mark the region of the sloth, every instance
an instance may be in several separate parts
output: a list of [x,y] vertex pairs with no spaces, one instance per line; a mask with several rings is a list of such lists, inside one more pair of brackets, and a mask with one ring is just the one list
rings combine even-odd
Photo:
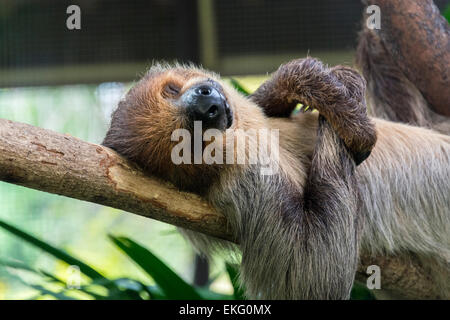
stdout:
[[[155,64],[127,94],[115,110],[103,144],[136,163],[147,173],[169,181],[179,188],[199,194],[226,217],[238,245],[187,230],[182,232],[201,252],[208,254],[226,249],[241,256],[240,279],[248,298],[267,299],[349,299],[360,253],[377,254],[417,255],[429,262],[430,267],[439,266],[439,276],[434,279],[436,287],[444,282],[440,297],[449,297],[450,251],[450,137],[431,130],[369,117],[365,102],[365,81],[355,70],[344,66],[328,67],[316,59],[308,57],[284,64],[249,97],[245,97],[214,73],[192,66]],[[200,122],[204,132],[211,129],[224,136],[218,140],[223,146],[223,152],[236,159],[236,140],[255,142],[255,136],[248,133],[252,129],[270,129],[279,132],[278,156],[269,160],[277,164],[273,174],[262,174],[262,164],[248,162],[249,155],[256,151],[253,143],[246,144],[244,163],[196,163],[192,154],[184,163],[173,163],[172,151],[180,142],[173,139],[173,132],[180,129],[193,133],[196,121]],[[312,107],[317,111],[292,114],[298,103]],[[202,141],[201,150],[205,150],[213,141]]]

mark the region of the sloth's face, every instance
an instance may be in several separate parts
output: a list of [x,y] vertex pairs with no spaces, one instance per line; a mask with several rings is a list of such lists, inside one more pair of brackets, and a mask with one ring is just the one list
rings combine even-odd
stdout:
[[192,130],[195,122],[200,122],[203,130],[210,129],[216,129],[224,131],[232,126],[233,122],[233,108],[227,93],[228,88],[224,88],[220,80],[213,75],[198,69],[182,68],[173,68],[153,75],[148,79],[151,83],[149,92],[151,97],[148,101],[154,101],[153,105],[150,105],[150,112],[155,113],[163,112],[165,116],[171,115],[166,119],[172,119],[185,129]]
[[[228,150],[234,150],[248,128],[264,127],[264,116],[260,108],[214,74],[201,69],[176,65],[154,65],[142,79],[131,89],[113,114],[110,128],[102,144],[115,150],[124,156],[140,165],[148,173],[157,175],[172,182],[180,188],[198,192],[204,191],[218,176],[230,159],[232,164],[237,163],[238,152],[227,153]],[[249,149],[251,144],[244,142],[244,147]]]
[[[104,141],[104,145],[108,146],[137,163],[143,168],[150,173],[159,175],[181,186],[182,177],[198,176],[195,170],[200,167],[195,160],[195,145],[190,154],[191,163],[176,164],[173,159],[173,150],[180,142],[179,133],[191,133],[189,139],[193,144],[198,137],[197,133],[201,134],[200,139],[203,139],[203,132],[208,129],[215,129],[224,136],[223,143],[227,143],[226,134],[229,128],[234,129],[238,128],[238,112],[245,98],[239,95],[236,90],[221,81],[219,77],[204,70],[188,67],[155,65],[149,71],[128,93],[120,103],[112,118],[111,126]],[[206,173],[215,170],[216,166],[210,165],[211,170],[203,170],[198,179],[209,179]],[[202,151],[212,140],[202,141]],[[198,131],[199,122],[202,130]]]
[[[187,125],[191,127],[194,122],[197,121],[201,122],[203,129],[218,129],[222,131],[228,129],[232,125],[233,119],[232,111],[222,87],[219,82],[209,78],[205,80],[196,81],[186,88],[183,88],[183,93],[179,92],[173,99],[173,104],[185,116]],[[174,90],[169,85],[168,90]]]

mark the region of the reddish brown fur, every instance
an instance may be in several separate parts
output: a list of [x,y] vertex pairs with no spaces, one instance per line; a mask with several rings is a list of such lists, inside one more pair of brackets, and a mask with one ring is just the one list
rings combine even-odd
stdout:
[[[176,166],[171,162],[171,150],[178,142],[171,141],[171,135],[174,130],[187,127],[185,116],[179,109],[171,103],[171,98],[181,94],[195,82],[213,76],[198,69],[190,68],[165,68],[157,64],[131,89],[112,116],[112,125],[103,143],[104,145],[113,147],[126,157],[136,162],[147,172],[170,180],[182,188],[199,192],[208,186],[213,177],[217,177],[217,167],[213,165],[206,166],[183,164]],[[169,85],[177,89],[178,93],[171,92]],[[196,177],[196,184],[191,186],[192,177]]]
[[367,97],[369,105],[369,110],[372,115],[389,120],[399,122],[425,127],[432,128],[442,133],[450,134],[450,118],[436,113],[431,109],[429,104],[424,97],[415,84],[410,81],[399,67],[395,59],[386,48],[385,44],[377,33],[364,27],[359,36],[358,45],[356,55],[356,64],[360,69],[368,84]]

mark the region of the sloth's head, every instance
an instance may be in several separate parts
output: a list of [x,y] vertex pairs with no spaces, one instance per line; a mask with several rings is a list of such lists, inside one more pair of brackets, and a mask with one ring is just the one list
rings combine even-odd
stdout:
[[[171,149],[180,142],[171,140],[172,134],[178,129],[184,129],[193,134],[195,124],[201,123],[202,130],[215,129],[223,133],[228,129],[248,126],[247,120],[240,121],[239,113],[246,113],[246,106],[254,109],[254,105],[230,86],[223,82],[217,75],[198,68],[177,65],[173,66],[159,64],[152,67],[146,74],[127,94],[113,114],[110,128],[102,144],[111,148],[131,160],[137,163],[147,172],[158,175],[170,180],[182,188],[193,189],[189,182],[195,176],[198,185],[207,185],[206,181],[200,180],[211,180],[213,175],[217,174],[219,168],[213,165],[203,166],[199,164],[184,164],[174,165],[171,160]],[[251,118],[243,114],[242,119]],[[258,109],[252,111],[258,113]]]
[[[203,130],[212,129],[225,130],[233,125],[233,102],[229,88],[214,74],[198,68],[178,66],[173,67],[157,65],[151,68],[143,79],[135,86],[126,99],[138,96],[144,105],[135,107],[144,109],[148,116],[164,120],[168,126],[171,121],[186,129],[191,130],[195,121],[201,122]],[[159,121],[155,126],[162,125]]]

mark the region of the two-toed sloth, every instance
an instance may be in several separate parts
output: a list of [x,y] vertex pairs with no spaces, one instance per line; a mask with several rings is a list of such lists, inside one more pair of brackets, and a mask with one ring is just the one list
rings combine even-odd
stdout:
[[[429,258],[443,270],[449,271],[450,253],[450,137],[425,129],[368,117],[366,113],[364,79],[351,68],[340,66],[328,68],[315,59],[307,58],[293,61],[281,66],[250,98],[246,98],[214,74],[201,69],[179,65],[156,65],[131,89],[113,114],[110,128],[103,143],[140,165],[147,173],[169,180],[181,189],[192,191],[204,196],[217,210],[225,214],[235,235],[242,258],[240,276],[249,297],[271,299],[349,299],[360,252],[408,254],[412,253]],[[249,129],[279,129],[278,172],[263,175],[259,164],[216,164],[172,163],[172,148],[180,142],[171,140],[173,131],[182,128],[193,131],[194,121],[202,121],[203,130],[214,128],[223,133],[224,153],[229,144],[240,139],[255,139],[248,135]],[[189,231],[184,232],[200,250],[233,246],[219,240]],[[318,112],[291,115],[298,102],[315,108]],[[448,288],[443,288],[443,296],[448,295]]]

